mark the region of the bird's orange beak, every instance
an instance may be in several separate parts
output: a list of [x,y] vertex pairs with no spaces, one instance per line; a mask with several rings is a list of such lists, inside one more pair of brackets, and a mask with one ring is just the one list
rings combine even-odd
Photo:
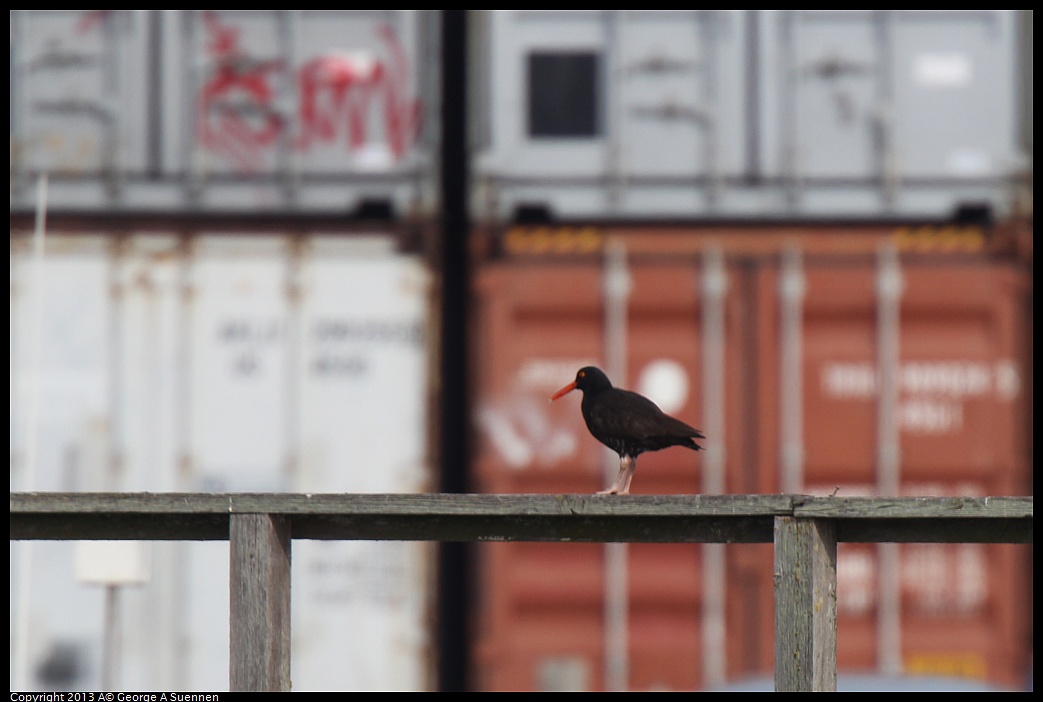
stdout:
[[559,390],[551,396],[550,401],[553,401],[559,398],[577,388],[576,382],[572,382]]

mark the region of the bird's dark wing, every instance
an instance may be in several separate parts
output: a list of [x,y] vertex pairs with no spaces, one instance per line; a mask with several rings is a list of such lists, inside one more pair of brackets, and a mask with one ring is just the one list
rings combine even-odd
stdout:
[[650,400],[634,392],[613,388],[610,395],[606,393],[598,397],[584,413],[588,418],[588,427],[594,436],[604,442],[606,437],[617,437],[629,442],[648,443],[647,450],[678,444],[688,445],[692,443],[684,440],[694,438],[705,438],[700,431],[664,413]]

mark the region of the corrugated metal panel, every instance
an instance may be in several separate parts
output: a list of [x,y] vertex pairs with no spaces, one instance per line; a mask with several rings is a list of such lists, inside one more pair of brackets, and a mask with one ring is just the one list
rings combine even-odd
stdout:
[[[1001,213],[1009,210],[1001,184],[1019,168],[1011,131],[1018,100],[1011,82],[1015,73],[1016,13],[1003,11],[765,11],[764,28],[768,45],[762,70],[773,86],[765,90],[765,161],[770,177],[789,180],[790,209],[822,210],[830,197],[859,212],[950,215],[961,200],[991,202]],[[842,198],[829,192],[846,189]]]
[[[477,420],[481,429],[475,463],[479,489],[490,492],[592,492],[603,487],[606,450],[589,436],[575,399],[548,405],[547,398],[586,363],[604,364],[603,272],[599,265],[573,264],[489,266],[478,275],[479,311],[476,317],[479,339]],[[611,678],[605,653],[612,635],[603,618],[603,598],[609,571],[603,547],[595,544],[482,544],[479,571],[483,595],[475,653],[479,688],[494,690],[605,689]],[[631,544],[627,556],[627,675],[624,685],[630,689],[692,689],[702,684],[706,659],[713,656],[704,637],[706,555],[703,546]],[[704,371],[700,355],[704,274],[684,263],[660,265],[631,262],[626,372],[633,387],[657,399],[665,409],[693,425],[704,428],[699,388]],[[707,480],[705,455],[679,449],[643,455],[631,490],[637,493],[701,492]],[[752,583],[748,566],[764,549],[750,546],[728,550],[724,566],[729,584],[722,604],[729,630],[770,621],[770,611],[742,605]],[[736,313],[736,287],[726,282],[724,308],[726,349],[737,346],[741,319]],[[726,673],[736,674],[751,669],[731,632],[724,638]],[[742,393],[736,356],[726,357],[725,394]],[[725,406],[727,427],[739,427],[738,404]],[[724,443],[732,449],[741,437],[730,433]],[[740,462],[728,461],[727,470],[734,471]]]
[[[418,257],[395,253],[392,239],[377,229],[369,238],[284,235],[259,237],[157,234],[150,235],[59,232],[48,237],[42,277],[44,289],[38,389],[28,385],[31,266],[20,237],[12,237],[12,489],[24,489],[25,397],[40,392],[40,426],[35,489],[58,490],[419,492],[433,480],[425,460],[428,274]],[[294,546],[293,689],[429,689],[432,683],[429,625],[431,548],[425,544],[297,542]],[[219,690],[228,687],[228,544],[152,544],[151,582],[123,592],[119,689]],[[81,586],[72,575],[74,544],[35,545],[31,579],[32,673],[27,689],[55,689],[44,664],[62,650],[74,665],[66,688],[97,688],[104,608],[102,590]]]
[[[1005,215],[1014,197],[1010,182],[1030,160],[1017,136],[1017,111],[1031,102],[1031,85],[1018,85],[1018,10],[880,11],[581,11],[512,10],[487,13],[476,72],[482,148],[476,159],[480,215],[499,220],[527,204],[545,204],[559,216],[950,216],[959,203],[986,203]],[[406,10],[89,11],[20,11],[11,13],[11,207],[29,208],[32,175],[50,171],[53,208],[233,211],[252,209],[349,212],[372,200],[393,205],[397,214],[431,211],[438,75],[436,13]]]
[[[901,265],[900,320],[898,331],[897,402],[894,413],[898,436],[899,495],[972,495],[1026,494],[1031,490],[1025,417],[1026,328],[1023,322],[1028,282],[1023,271],[1007,264],[964,262]],[[1028,584],[1024,549],[1001,545],[961,544],[911,544],[894,547],[899,570],[892,586],[880,579],[883,554],[876,547],[843,543],[838,550],[838,663],[849,669],[868,669],[882,665],[877,645],[886,634],[896,646],[896,664],[908,672],[963,675],[1017,686],[1025,672],[1025,646],[1031,634],[1013,601],[1024,601]],[[803,491],[815,494],[880,494],[878,455],[880,383],[876,330],[878,271],[874,261],[860,264],[811,259],[804,266],[807,290],[803,326]],[[774,463],[780,456],[775,408],[779,387],[777,375],[769,372],[761,386],[762,492],[778,489]],[[777,325],[770,311],[776,304],[777,272],[766,268],[758,285],[765,325],[758,342],[760,367],[774,368]],[[888,623],[877,618],[889,596],[900,615],[900,624],[887,634]]]
[[[495,210],[482,213],[494,218],[524,203],[545,203],[562,216],[655,212],[667,214],[713,210],[725,179],[734,181],[744,169],[742,137],[745,48],[741,14],[716,11],[513,11],[489,13],[489,94],[489,147],[477,160],[480,183]],[[547,93],[547,110],[569,111],[586,90],[595,115],[585,130],[572,133],[541,132],[532,124],[532,102]],[[588,78],[559,66],[555,83],[541,81],[530,65],[531,56],[563,61],[574,55],[591,56],[596,68]]]
[[[865,253],[894,242],[885,232],[835,232],[835,242],[862,240],[862,253],[802,255],[800,232],[768,228],[739,237],[739,252],[726,256],[724,307],[724,483],[727,493],[780,492],[785,461],[800,492],[854,494],[877,493],[878,258]],[[962,495],[1024,494],[1030,489],[1026,411],[1026,273],[1019,266],[966,255],[948,259],[900,258],[897,407],[901,494]],[[542,255],[486,265],[478,273],[476,421],[480,429],[476,457],[477,487],[488,492],[591,492],[602,487],[603,448],[587,433],[576,400],[547,404],[548,395],[571,379],[579,366],[604,359],[603,264],[598,256],[552,261],[556,246],[545,241]],[[848,672],[882,667],[878,642],[897,640],[897,662],[908,672],[957,674],[1012,686],[1022,684],[1032,633],[1026,615],[1029,575],[1026,549],[1012,546],[911,544],[896,549],[898,632],[885,633],[877,616],[883,599],[877,548],[845,543],[839,553],[839,666]],[[482,544],[479,572],[481,592],[475,657],[481,689],[604,689],[604,560],[599,545]],[[670,244],[665,253],[636,235],[619,238],[633,248],[627,344],[629,387],[651,396],[692,425],[706,429],[704,256],[730,243],[712,230],[676,228],[657,239]],[[706,552],[699,547],[631,545],[629,570],[629,689],[692,689],[712,683],[705,587]],[[727,545],[725,549],[725,677],[771,671],[773,652],[771,547]],[[639,493],[704,492],[709,454],[672,449],[642,456],[632,489]],[[650,370],[662,359],[681,371],[667,388],[685,385],[676,402],[658,389]],[[798,339],[796,363],[783,367],[782,344]],[[780,425],[780,412],[798,412],[796,434]],[[780,374],[795,366],[798,383],[781,383]],[[791,260],[782,276],[779,255],[785,247]],[[829,251],[831,245],[808,234],[814,246]]]
[[[493,492],[504,479],[514,487],[549,478],[556,483],[567,480],[573,489],[596,488],[602,479],[602,455],[599,446],[589,438],[576,402],[563,401],[547,407],[547,397],[588,361],[602,364],[601,270],[597,266],[565,264],[551,267],[495,267],[484,270],[477,283],[483,301],[479,321],[483,343],[497,344],[497,352],[483,353],[478,386],[483,388],[477,414],[485,437],[479,448],[476,470]],[[689,390],[679,389],[669,403],[673,413],[694,426],[700,426],[696,389],[701,373],[699,354],[699,277],[691,267],[631,267],[633,290],[630,302],[628,375],[636,388],[653,381],[646,371],[659,361],[669,361]],[[650,492],[657,480],[685,490],[698,490],[698,459],[687,452],[642,455],[642,478],[634,480],[638,492]],[[517,469],[505,475],[501,469],[505,466]]]
[[[1026,97],[1017,86],[1017,10],[908,11],[792,10],[567,11],[493,11],[487,19],[486,147],[477,162],[484,216],[497,221],[533,204],[564,217],[948,217],[962,204],[988,204],[999,214],[1009,213],[1013,195],[1010,180],[1023,169],[1028,154],[1018,150],[1014,115]],[[556,109],[565,117],[589,110],[593,116],[576,126],[539,115]],[[538,71],[538,61],[557,61],[558,71]],[[595,69],[580,70],[585,56]]]
[[52,173],[50,205],[55,209],[246,210],[352,211],[367,199],[387,202],[403,215],[416,206],[430,206],[430,150],[420,132],[431,125],[435,67],[426,54],[434,44],[431,15],[416,11],[184,11],[180,10],[76,11],[12,11],[11,33],[12,73],[12,208],[30,206],[29,177],[40,170]]

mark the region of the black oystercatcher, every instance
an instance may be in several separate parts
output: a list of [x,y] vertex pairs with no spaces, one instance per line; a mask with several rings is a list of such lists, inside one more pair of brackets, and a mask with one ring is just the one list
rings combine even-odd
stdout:
[[578,370],[575,381],[558,390],[551,398],[552,402],[575,389],[583,391],[581,410],[588,429],[594,437],[620,455],[620,469],[614,484],[609,488],[596,494],[628,494],[638,455],[647,451],[655,451],[671,446],[683,446],[696,450],[703,449],[692,439],[705,438],[700,431],[664,413],[651,400],[637,393],[613,387],[607,376],[599,368],[588,366]]

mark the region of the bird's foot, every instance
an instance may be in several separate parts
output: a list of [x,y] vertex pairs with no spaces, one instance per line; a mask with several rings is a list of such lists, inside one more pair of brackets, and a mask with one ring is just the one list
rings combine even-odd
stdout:
[[618,489],[616,486],[612,486],[612,487],[605,490],[599,491],[594,494],[598,495],[607,495],[618,494]]

